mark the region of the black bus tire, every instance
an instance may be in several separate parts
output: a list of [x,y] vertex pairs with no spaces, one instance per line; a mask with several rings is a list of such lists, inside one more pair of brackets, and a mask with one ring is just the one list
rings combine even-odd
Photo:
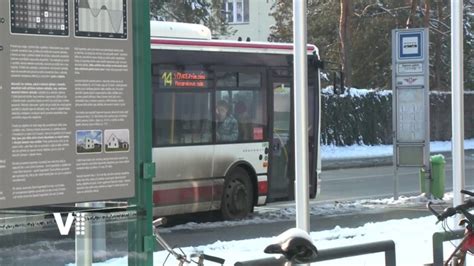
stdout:
[[253,208],[253,190],[252,183],[250,179],[248,172],[241,168],[237,167],[229,174],[225,181],[224,186],[223,195],[221,205],[221,212],[223,219],[228,220],[235,220],[242,219],[249,215]]

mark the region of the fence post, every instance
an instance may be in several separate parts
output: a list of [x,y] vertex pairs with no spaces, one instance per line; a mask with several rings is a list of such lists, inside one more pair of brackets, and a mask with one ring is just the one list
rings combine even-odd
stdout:
[[433,265],[436,266],[442,266],[443,264],[444,259],[443,254],[443,242],[456,239],[460,239],[464,237],[464,229],[460,229],[462,230],[457,230],[450,232],[440,232],[434,233],[432,238],[433,254]]

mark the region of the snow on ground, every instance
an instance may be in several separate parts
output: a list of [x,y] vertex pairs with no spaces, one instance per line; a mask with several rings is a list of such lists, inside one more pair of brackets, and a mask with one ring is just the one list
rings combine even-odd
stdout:
[[[310,204],[310,215],[315,216],[325,216],[325,217],[358,213],[384,208],[398,206],[425,206],[428,200],[423,194],[409,197],[401,195],[397,201],[392,198],[349,201],[340,202],[336,201],[332,203],[312,201]],[[193,230],[217,228],[239,226],[251,224],[259,224],[272,223],[282,221],[295,220],[296,214],[296,209],[293,202],[286,205],[290,205],[282,208],[280,204],[276,207],[268,206],[257,207],[254,213],[248,218],[238,221],[225,221],[197,223],[192,222],[167,228],[160,229],[161,232],[166,233],[179,230]],[[445,202],[452,201],[452,192],[445,193],[444,200],[430,200],[438,204],[448,204]]]
[[[352,88],[345,88],[344,93],[339,95],[339,97],[345,97],[349,95],[352,97],[363,97],[365,96],[369,93],[376,93],[381,96],[387,96],[392,94],[392,91],[390,90],[369,89],[359,89],[351,87]],[[334,87],[332,86],[326,86],[328,87],[322,89],[322,94],[325,95],[334,95]]]
[[[385,222],[369,223],[357,228],[342,228],[336,225],[332,230],[311,232],[311,237],[319,249],[324,249],[387,240],[392,240],[396,243],[397,265],[421,265],[432,262],[432,233],[443,231],[441,224],[436,224],[435,216],[427,216],[422,218],[412,219],[390,220]],[[263,253],[264,248],[275,241],[276,237],[271,238],[262,238],[223,242],[219,241],[208,245],[193,247],[183,247],[184,253],[202,252],[227,259],[225,265],[232,265],[237,261],[257,259],[270,256]],[[346,202],[321,203],[313,202],[310,209],[311,215],[337,215],[355,213],[377,208],[381,208],[417,205],[423,206],[428,200],[423,195],[411,197],[401,196],[397,201],[392,198],[365,200]],[[274,222],[294,219],[296,214],[295,207],[291,205],[284,208],[273,208],[269,206],[258,208],[253,217],[240,221],[228,221],[208,223],[190,223],[162,229],[162,232],[169,232],[175,230],[192,229],[196,230],[221,227],[231,227],[237,225]],[[393,149],[391,145],[369,146],[354,145],[345,147],[327,146],[322,146],[322,159],[342,159],[392,156]],[[384,253],[366,255],[330,261],[320,262],[314,265],[384,265]],[[163,251],[154,253],[154,265],[178,265],[171,258],[164,264],[168,254]],[[451,150],[451,142],[431,141],[431,152],[445,152]],[[94,264],[99,266],[120,265],[127,265],[127,257],[111,259],[107,262]],[[452,242],[444,242],[445,259],[454,248]],[[465,140],[465,149],[474,149],[474,139]],[[446,207],[448,203],[441,201],[435,201],[441,208]],[[446,193],[444,199],[448,201],[452,200],[452,193]],[[473,257],[469,257],[467,265],[474,265]]]
[[[414,219],[391,220],[377,223],[368,223],[363,226],[355,228],[343,228],[336,225],[333,229],[315,232],[311,232],[311,237],[319,249],[324,249],[387,240],[392,240],[396,243],[397,265],[421,265],[432,261],[432,237],[433,233],[444,230],[440,224],[436,224],[436,219],[433,215]],[[184,247],[183,251],[187,254],[202,252],[227,259],[225,265],[232,265],[237,261],[264,258],[270,256],[263,253],[264,248],[275,241],[276,237],[270,238],[260,238],[237,241],[218,241],[212,244],[194,247]],[[346,214],[354,212],[361,212],[369,209],[417,205],[424,206],[427,200],[423,195],[409,197],[400,197],[397,201],[392,198],[371,200],[361,200],[350,202],[336,202],[332,204],[325,204],[316,203],[311,205],[311,215],[331,215]],[[161,230],[166,231],[189,229],[195,230],[255,223],[267,223],[282,220],[294,219],[296,213],[293,205],[282,209],[261,208],[253,217],[242,221],[205,223],[200,224],[190,223]],[[317,263],[316,265],[383,265],[384,259],[383,253],[373,254]],[[170,258],[164,263],[168,254],[163,251],[154,253],[154,265],[176,265],[175,261]],[[121,265],[127,265],[127,258],[117,258],[103,263],[93,264],[98,266]],[[454,248],[452,242],[444,242],[445,259]],[[434,202],[438,205],[437,209],[442,209],[450,203],[438,200]],[[452,193],[446,193],[444,199],[448,201],[452,199]],[[471,257],[470,262],[474,263]]]
[[[363,226],[355,228],[343,228],[336,226],[331,230],[327,230],[316,232],[311,232],[311,237],[318,248],[323,249],[353,245],[386,240],[394,240],[396,247],[396,253],[397,265],[422,265],[426,263],[432,262],[431,241],[434,232],[443,231],[441,224],[436,225],[436,219],[433,215],[421,218],[413,219],[390,220],[384,222],[372,223],[368,223]],[[194,252],[201,252],[227,259],[225,265],[233,265],[236,261],[257,259],[261,258],[270,257],[262,252],[267,245],[275,242],[276,237],[271,238],[261,238],[238,241],[232,241],[224,242],[218,241],[210,245],[182,248],[186,254],[190,254]],[[330,261],[320,262],[314,265],[384,265],[384,257],[383,253],[375,253],[377,254],[366,255]],[[167,252],[162,251],[154,253],[154,265],[163,265],[167,256]],[[127,258],[118,258],[103,263],[93,264],[102,266],[109,265],[127,265]],[[452,242],[445,242],[444,247],[445,259],[454,248]],[[176,265],[176,262],[169,258],[165,265]],[[467,265],[472,265],[473,261],[470,257]]]
[[[379,145],[375,146],[363,145],[339,146],[329,145],[321,146],[322,160],[348,159],[361,158],[369,158],[376,157],[393,156],[393,145]],[[430,146],[431,152],[446,152],[451,151],[451,141],[431,141]],[[469,139],[464,141],[465,149],[474,149],[474,139]]]

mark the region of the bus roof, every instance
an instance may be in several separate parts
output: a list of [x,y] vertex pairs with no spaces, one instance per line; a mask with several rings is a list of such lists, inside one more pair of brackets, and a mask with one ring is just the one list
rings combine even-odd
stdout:
[[[284,54],[293,54],[293,43],[249,42],[223,40],[213,40],[210,29],[203,25],[197,24],[175,22],[150,21],[151,49],[168,50],[201,51],[222,52],[251,53]],[[308,54],[315,54],[319,57],[319,53],[318,48],[314,45],[308,45],[307,50]]]
[[150,21],[150,33],[151,37],[167,38],[184,39],[193,39],[210,40],[212,37],[210,29],[204,25],[187,23],[174,22],[156,21]]
[[[247,42],[223,40],[196,40],[164,38],[159,38],[151,37],[151,48],[161,50],[174,50],[197,51],[226,52],[255,53],[282,54],[293,54],[293,44],[291,43],[254,42]],[[318,49],[315,45],[307,44],[307,50],[308,54],[316,54],[319,58],[319,53]]]

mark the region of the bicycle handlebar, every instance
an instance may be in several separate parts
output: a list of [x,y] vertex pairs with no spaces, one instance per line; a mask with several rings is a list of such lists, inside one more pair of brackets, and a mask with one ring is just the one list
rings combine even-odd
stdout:
[[[437,223],[444,220],[449,217],[453,216],[457,213],[462,214],[470,221],[468,222],[474,223],[474,216],[468,212],[468,210],[474,207],[474,199],[468,199],[464,203],[454,207],[450,207],[446,208],[443,212],[439,213],[436,211],[431,207],[432,203],[431,201],[427,203],[427,207],[433,215],[437,217],[438,220]],[[474,197],[474,193],[469,191],[463,190],[461,190],[461,193],[466,194]]]
[[165,217],[161,217],[153,221],[153,226],[156,227],[163,225],[167,223],[167,219]]
[[202,258],[204,260],[211,261],[219,264],[224,265],[225,261],[226,260],[218,257],[217,257],[201,253],[202,254],[192,254],[191,257],[192,259],[193,257]]
[[460,192],[464,194],[466,194],[472,197],[474,197],[474,192],[471,192],[467,190],[461,190]]
[[[438,220],[437,223],[446,219],[447,218],[452,216],[456,214],[457,212],[457,210],[455,208],[451,207],[446,208],[442,213],[439,213],[431,207],[432,203],[431,200],[429,203],[428,201],[427,207],[433,215],[437,217]],[[461,206],[460,204],[458,207]]]

